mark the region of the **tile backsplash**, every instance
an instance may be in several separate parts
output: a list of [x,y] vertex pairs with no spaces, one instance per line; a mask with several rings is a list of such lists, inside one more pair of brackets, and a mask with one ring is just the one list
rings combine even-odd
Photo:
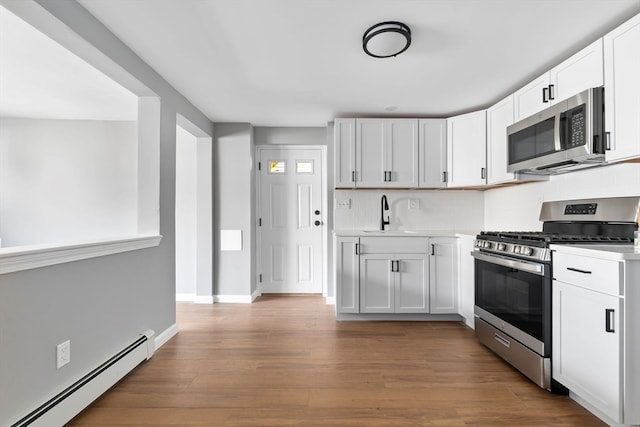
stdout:
[[470,190],[451,191],[443,190],[390,190],[336,190],[334,194],[334,229],[339,230],[346,230],[379,229],[380,225],[381,199],[382,195],[386,195],[389,203],[389,211],[385,212],[385,220],[388,214],[390,221],[389,230],[482,230],[484,223],[484,203],[483,192]]

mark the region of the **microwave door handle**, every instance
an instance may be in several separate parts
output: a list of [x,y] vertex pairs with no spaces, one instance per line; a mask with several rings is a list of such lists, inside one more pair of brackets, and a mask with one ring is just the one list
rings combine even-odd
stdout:
[[555,151],[557,152],[561,151],[562,147],[562,138],[560,134],[561,129],[560,125],[561,121],[563,118],[563,114],[558,112],[555,116],[554,121],[554,143]]

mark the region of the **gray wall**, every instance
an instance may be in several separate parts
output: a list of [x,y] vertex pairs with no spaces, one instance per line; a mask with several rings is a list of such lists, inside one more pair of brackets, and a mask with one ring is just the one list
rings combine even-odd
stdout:
[[[237,298],[246,300],[257,289],[255,246],[255,196],[254,159],[255,151],[252,126],[247,123],[216,123],[213,141],[214,223],[218,225],[214,230],[214,264],[216,268],[214,275],[214,295],[221,297],[221,301],[231,301]],[[220,230],[242,230],[242,251],[220,251]]]
[[[160,140],[160,233],[164,236],[158,247],[2,275],[0,281],[0,425],[6,425],[33,409],[36,405],[110,357],[148,328],[160,333],[175,324],[175,238],[174,221],[176,112],[181,114],[209,134],[213,135],[213,124],[75,1],[38,1],[44,7],[162,98]],[[71,339],[71,362],[59,370],[55,365],[55,345]]]

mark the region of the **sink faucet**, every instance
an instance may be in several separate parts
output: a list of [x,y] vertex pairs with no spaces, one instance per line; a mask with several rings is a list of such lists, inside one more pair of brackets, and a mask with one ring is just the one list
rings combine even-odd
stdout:
[[390,220],[388,216],[386,221],[384,218],[384,211],[388,211],[389,209],[388,203],[386,195],[383,195],[381,199],[381,217],[380,230],[383,231],[385,230],[385,225],[390,225]]

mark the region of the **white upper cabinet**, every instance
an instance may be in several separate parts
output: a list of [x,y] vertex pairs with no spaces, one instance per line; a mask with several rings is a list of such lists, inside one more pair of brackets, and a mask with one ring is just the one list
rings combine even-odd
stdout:
[[389,187],[412,188],[418,187],[418,119],[335,119],[334,126],[335,154],[335,186],[339,188],[349,187],[366,188],[384,188]]
[[565,99],[592,87],[596,87],[604,85],[603,68],[603,43],[601,38],[593,43],[514,93],[514,103],[515,121],[519,121],[540,111],[558,101]]
[[388,187],[407,187],[414,188],[418,186],[419,170],[418,154],[419,150],[419,121],[416,119],[392,119],[386,121],[387,129],[387,139],[385,156],[386,160],[384,169],[388,174],[386,185]]
[[613,161],[640,157],[640,14],[605,36],[604,40],[605,114],[605,125],[609,138],[608,149],[606,153],[606,161]]
[[515,181],[514,174],[507,172],[508,155],[507,132],[507,127],[514,123],[514,108],[513,95],[510,95],[487,110],[487,184],[497,184]]
[[419,186],[425,188],[439,188],[446,187],[446,169],[447,165],[446,144],[446,119],[419,119]]
[[447,119],[447,163],[448,187],[480,186],[486,184],[486,110],[451,117]]
[[356,187],[382,187],[386,185],[387,172],[386,174],[387,130],[386,121],[378,119],[356,119]]
[[344,188],[355,187],[356,157],[356,124],[355,119],[334,119],[334,144],[335,154],[334,158],[335,178],[334,187]]

